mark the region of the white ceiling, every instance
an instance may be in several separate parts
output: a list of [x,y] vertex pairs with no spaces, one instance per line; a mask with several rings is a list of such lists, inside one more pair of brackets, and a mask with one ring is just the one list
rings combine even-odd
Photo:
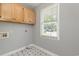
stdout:
[[35,8],[41,4],[42,3],[22,3],[22,5],[26,7]]

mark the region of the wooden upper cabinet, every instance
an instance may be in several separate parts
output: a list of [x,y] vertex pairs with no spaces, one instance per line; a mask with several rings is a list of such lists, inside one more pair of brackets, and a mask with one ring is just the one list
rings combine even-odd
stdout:
[[22,23],[31,24],[35,24],[35,17],[36,19],[35,11],[32,9],[28,8],[24,8],[22,5],[13,3],[4,3],[0,4],[0,17],[1,19],[0,20],[5,21],[15,22]]
[[1,17],[1,3],[0,5],[0,19]]
[[23,10],[23,6],[22,6],[19,4],[14,4],[14,14],[17,22],[23,22],[23,13],[24,15]]
[[0,5],[1,7],[1,18],[5,19],[6,20],[10,20],[14,19],[14,5],[9,3],[3,3]]
[[30,24],[35,24],[35,11],[31,9],[28,8],[24,8],[24,22]]

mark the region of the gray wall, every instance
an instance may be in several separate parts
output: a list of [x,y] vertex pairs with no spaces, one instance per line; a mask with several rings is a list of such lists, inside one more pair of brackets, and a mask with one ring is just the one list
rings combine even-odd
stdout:
[[[24,46],[28,46],[27,45],[32,43],[32,37],[33,35],[32,34],[33,30],[32,32],[33,28],[32,29],[33,26],[32,25],[28,25],[20,24],[10,23],[0,22],[0,32],[9,32],[10,36],[9,34],[9,39],[1,40],[0,41],[0,55],[3,54],[4,54],[10,51],[20,48]],[[24,31],[27,30],[27,32]]]
[[60,36],[60,40],[49,40],[48,38],[44,39],[41,39],[40,36],[40,31],[39,33],[40,29],[39,31],[40,27],[39,29],[40,25],[40,22],[39,24],[40,20],[40,16],[39,18],[40,14],[39,12],[41,11],[39,10],[43,8],[47,5],[41,6],[38,8],[37,8],[36,12],[37,10],[37,19],[35,29],[36,29],[35,32],[36,33],[35,38],[36,36],[34,43],[40,46],[49,50],[54,53],[58,54],[59,55],[79,55],[79,25],[78,27],[79,23],[79,4],[70,4],[66,3],[68,4],[64,3],[66,4],[60,4],[60,11],[59,9],[60,15],[60,25],[59,26],[60,30],[59,31],[60,35],[58,36]]

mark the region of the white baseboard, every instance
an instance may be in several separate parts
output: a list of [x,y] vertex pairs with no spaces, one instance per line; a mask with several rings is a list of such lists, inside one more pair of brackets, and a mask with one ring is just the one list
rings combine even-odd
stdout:
[[9,52],[2,55],[0,56],[9,56],[11,54],[15,53],[24,49],[29,46],[31,46],[29,45],[27,46],[25,46],[15,50]]
[[33,46],[45,52],[51,56],[59,56],[56,54],[52,53],[49,51],[45,49],[34,44],[30,44],[30,45],[22,47],[18,49],[11,51],[8,53],[6,53],[0,56],[9,56],[9,55],[17,52],[20,51],[29,46]]
[[34,44],[30,44],[29,46],[33,46],[45,52],[51,56],[58,56],[58,55],[47,50]]

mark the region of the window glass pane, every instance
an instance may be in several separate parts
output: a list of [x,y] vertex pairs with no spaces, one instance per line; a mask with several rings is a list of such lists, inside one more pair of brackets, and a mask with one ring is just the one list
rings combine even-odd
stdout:
[[45,15],[44,18],[44,23],[51,22],[56,22],[56,15],[52,16],[54,15]]
[[41,24],[40,22],[41,26],[41,30],[40,28],[41,32],[41,35],[50,36],[58,37],[57,36],[57,12],[58,14],[57,10],[57,6],[55,4],[54,6],[50,6],[44,9],[43,10],[41,16]]
[[56,32],[57,31],[57,27],[56,23],[45,23],[44,26],[44,32]]

